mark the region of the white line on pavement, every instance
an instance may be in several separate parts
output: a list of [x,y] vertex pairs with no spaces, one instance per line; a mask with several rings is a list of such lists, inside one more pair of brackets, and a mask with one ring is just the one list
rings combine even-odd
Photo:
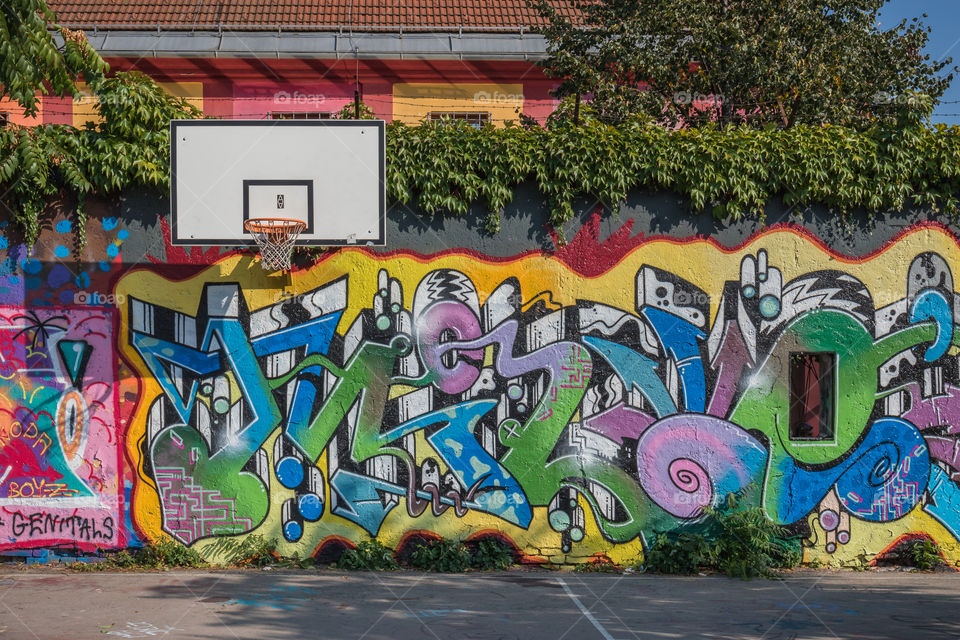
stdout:
[[601,634],[605,640],[614,640],[614,638],[583,604],[580,600],[572,591],[562,578],[557,578],[557,581],[583,614]]

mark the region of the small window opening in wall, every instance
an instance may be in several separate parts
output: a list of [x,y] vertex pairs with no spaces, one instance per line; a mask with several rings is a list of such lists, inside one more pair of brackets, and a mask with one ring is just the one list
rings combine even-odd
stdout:
[[0,111],[0,128],[5,128],[9,123],[9,112],[4,111]]
[[287,120],[291,119],[296,120],[315,120],[330,119],[332,118],[332,114],[328,112],[301,112],[269,112],[270,119],[281,120]]
[[442,112],[437,111],[428,113],[429,121],[464,121],[468,124],[474,127],[479,128],[490,122],[491,114],[487,112]]
[[835,353],[790,353],[789,383],[790,393],[790,440],[832,441],[834,437],[835,395]]

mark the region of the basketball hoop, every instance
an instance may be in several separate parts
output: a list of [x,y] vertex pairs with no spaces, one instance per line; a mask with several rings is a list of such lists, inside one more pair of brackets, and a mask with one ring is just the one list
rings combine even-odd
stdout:
[[290,270],[292,251],[298,237],[306,228],[307,224],[302,220],[283,218],[252,218],[244,221],[243,226],[255,239],[260,249],[261,257],[261,265],[264,270]]

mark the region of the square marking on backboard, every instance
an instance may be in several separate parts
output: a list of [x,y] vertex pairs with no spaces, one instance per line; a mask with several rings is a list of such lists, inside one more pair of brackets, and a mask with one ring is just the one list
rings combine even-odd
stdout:
[[310,234],[314,233],[313,180],[243,180],[243,221],[253,218],[285,218],[303,220],[307,225],[305,233]]

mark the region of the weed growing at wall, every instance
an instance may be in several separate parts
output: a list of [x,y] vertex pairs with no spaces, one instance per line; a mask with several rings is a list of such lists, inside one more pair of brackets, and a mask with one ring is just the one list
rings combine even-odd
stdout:
[[[102,562],[74,563],[71,568],[81,571],[95,571],[125,569],[199,568],[207,566],[207,562],[193,549],[170,540],[164,540],[154,543],[149,543],[140,549],[119,551],[110,555]],[[241,541],[232,540],[230,547],[226,554],[229,558],[225,564],[237,567],[253,567],[260,568],[277,564],[281,566],[304,569],[314,567],[315,563],[312,558],[300,559],[298,553],[290,558],[280,558],[276,553],[277,539],[268,539],[255,534],[245,538]]]
[[276,551],[277,539],[267,539],[259,535],[254,534],[247,537],[238,545],[237,549],[232,561],[236,565],[241,566],[264,567],[275,563],[277,559]]
[[792,543],[784,529],[774,524],[759,507],[731,512],[719,512],[712,520],[713,530],[711,554],[715,567],[729,576],[738,578],[771,577],[773,570],[794,567],[800,563],[801,556],[797,545]]
[[506,569],[514,563],[514,556],[513,549],[506,543],[496,538],[484,538],[475,543],[470,550],[470,563],[473,568],[486,571],[497,571]]
[[428,571],[443,572],[462,572],[471,566],[471,555],[464,543],[454,540],[443,539],[419,544],[410,557],[410,564],[415,568]]
[[133,558],[138,566],[151,568],[200,567],[206,564],[202,558],[196,551],[171,540],[163,540],[152,544],[148,544],[133,553]]
[[300,562],[298,556],[282,560],[276,552],[276,547],[278,542],[276,538],[266,538],[256,533],[242,538],[223,537],[216,540],[215,545],[207,550],[208,557],[215,558],[217,563],[226,565],[263,567],[284,560],[296,564]]
[[909,548],[908,553],[913,566],[920,570],[925,571],[932,570],[944,564],[941,553],[940,547],[932,540],[928,538],[913,540]]
[[196,568],[203,567],[207,564],[196,551],[171,540],[162,540],[155,543],[149,543],[137,550],[123,550],[111,555],[105,561],[94,563],[73,563],[72,568],[81,571],[95,571],[125,569],[158,569],[181,568]]
[[654,573],[687,575],[696,573],[703,567],[710,564],[712,560],[711,548],[706,539],[700,534],[687,532],[675,533],[671,532],[658,535],[655,543],[644,558],[644,565],[647,571]]
[[357,570],[374,570],[378,571],[399,569],[399,565],[394,558],[393,551],[375,539],[359,543],[356,548],[344,551],[336,565],[338,569]]
[[298,552],[294,552],[290,557],[282,557],[275,563],[281,568],[304,569],[314,569],[318,567],[318,564],[315,558],[311,557],[302,558]]
[[574,567],[574,572],[581,573],[618,573],[622,572],[623,568],[616,564],[609,558],[605,556],[598,556],[587,562],[579,564]]
[[645,556],[642,566],[649,572],[670,574],[693,574],[704,568],[710,568],[738,578],[771,577],[776,569],[787,569],[799,565],[802,559],[799,540],[771,521],[759,507],[740,508],[736,497],[731,494],[726,504],[718,508],[707,510],[698,531],[669,532],[659,534],[654,545]]

